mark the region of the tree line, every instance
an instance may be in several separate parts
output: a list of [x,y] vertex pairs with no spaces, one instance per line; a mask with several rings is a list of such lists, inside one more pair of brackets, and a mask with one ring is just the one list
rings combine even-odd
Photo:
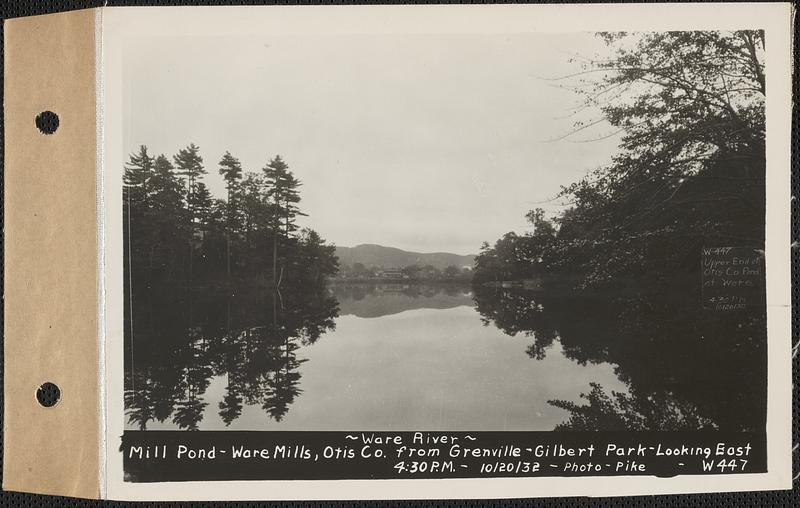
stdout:
[[225,181],[226,197],[213,197],[203,178],[208,172],[197,145],[189,144],[170,159],[164,155],[152,156],[144,145],[130,156],[124,170],[123,205],[125,247],[127,256],[125,267],[134,288],[163,285],[218,286],[246,281],[277,287],[288,278],[318,282],[338,271],[334,245],[330,245],[314,230],[297,226],[298,217],[307,215],[299,208],[301,183],[278,154],[258,172],[245,172],[240,161],[229,152],[225,152],[215,167]]
[[[491,245],[485,242],[476,260],[475,283],[563,275],[581,288],[619,285],[624,279],[666,281],[680,279],[699,285],[700,254],[702,246],[747,246],[763,250],[765,213],[765,71],[763,62],[764,32],[749,30],[732,32],[670,32],[639,34],[607,33],[597,34],[614,48],[613,57],[605,61],[585,61],[580,72],[564,77],[585,100],[583,108],[600,110],[602,117],[595,122],[578,121],[564,138],[580,143],[620,135],[619,149],[609,164],[591,172],[575,183],[563,187],[556,198],[566,204],[564,211],[549,219],[541,208],[526,214],[534,232],[522,234],[508,233]],[[612,130],[592,139],[586,137],[591,127],[602,123]]]
[[356,262],[351,265],[344,264],[340,266],[337,278],[349,280],[363,280],[384,279],[418,281],[448,281],[469,282],[472,277],[472,269],[468,267],[460,267],[453,265],[448,265],[443,270],[429,264],[422,266],[414,264],[399,268],[388,268],[372,266],[368,266],[360,262]]

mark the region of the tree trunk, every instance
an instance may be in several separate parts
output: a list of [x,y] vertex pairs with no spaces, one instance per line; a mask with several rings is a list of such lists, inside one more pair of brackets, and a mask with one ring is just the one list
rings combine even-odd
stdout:
[[274,286],[277,281],[277,229],[273,233],[273,265],[272,269],[273,281]]
[[227,252],[227,276],[230,282],[231,271],[230,262],[230,231],[228,231],[226,236]]
[[193,244],[195,228],[192,204],[193,199],[194,177],[190,174],[189,182],[189,186],[187,200],[187,209],[189,217],[190,232],[188,244],[189,250],[189,276],[190,286],[193,276]]

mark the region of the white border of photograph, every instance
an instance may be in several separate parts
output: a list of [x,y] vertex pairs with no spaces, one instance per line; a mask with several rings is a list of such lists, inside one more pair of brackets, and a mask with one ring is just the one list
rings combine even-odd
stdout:
[[[112,499],[139,500],[237,500],[504,498],[556,496],[597,496],[791,489],[791,394],[790,167],[792,6],[788,3],[732,4],[657,4],[409,6],[207,7],[175,8],[102,8],[99,47],[102,51],[101,68],[103,89],[98,91],[98,107],[102,115],[102,168],[104,253],[99,277],[104,277],[105,391],[105,497]],[[766,33],[766,75],[767,168],[766,243],[768,334],[768,397],[767,442],[768,473],[682,476],[663,478],[641,476],[435,479],[125,483],[119,441],[124,429],[123,370],[123,263],[122,220],[123,126],[133,112],[123,110],[123,45],[132,38],[306,34],[491,34],[541,32],[731,30],[764,29]]]

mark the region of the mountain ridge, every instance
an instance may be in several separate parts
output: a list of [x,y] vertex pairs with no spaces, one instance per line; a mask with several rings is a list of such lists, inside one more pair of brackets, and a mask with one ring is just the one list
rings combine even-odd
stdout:
[[442,270],[451,265],[461,268],[465,266],[473,267],[475,255],[462,255],[446,252],[436,252],[424,253],[408,251],[394,247],[389,247],[376,244],[360,244],[353,247],[336,246],[336,253],[341,265],[352,265],[356,263],[361,263],[367,267],[388,268],[402,268],[406,266],[415,265],[421,266],[430,265]]

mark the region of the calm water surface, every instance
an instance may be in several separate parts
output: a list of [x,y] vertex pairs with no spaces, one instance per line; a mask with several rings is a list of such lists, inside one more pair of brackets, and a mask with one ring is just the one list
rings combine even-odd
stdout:
[[[175,295],[153,294],[134,313],[136,335],[126,341],[126,404],[129,429],[346,430],[520,430],[718,427],[743,404],[756,410],[755,416],[728,418],[728,425],[744,429],[759,424],[758,383],[720,402],[724,389],[710,385],[691,390],[699,375],[683,368],[706,361],[704,371],[713,370],[718,384],[736,376],[735,368],[711,366],[715,354],[697,338],[703,327],[677,327],[658,332],[637,330],[637,320],[646,316],[621,317],[606,302],[553,299],[529,293],[446,285],[340,285],[282,290],[278,295],[267,291],[238,292],[196,291]],[[737,358],[735,351],[726,349],[728,357]]]

